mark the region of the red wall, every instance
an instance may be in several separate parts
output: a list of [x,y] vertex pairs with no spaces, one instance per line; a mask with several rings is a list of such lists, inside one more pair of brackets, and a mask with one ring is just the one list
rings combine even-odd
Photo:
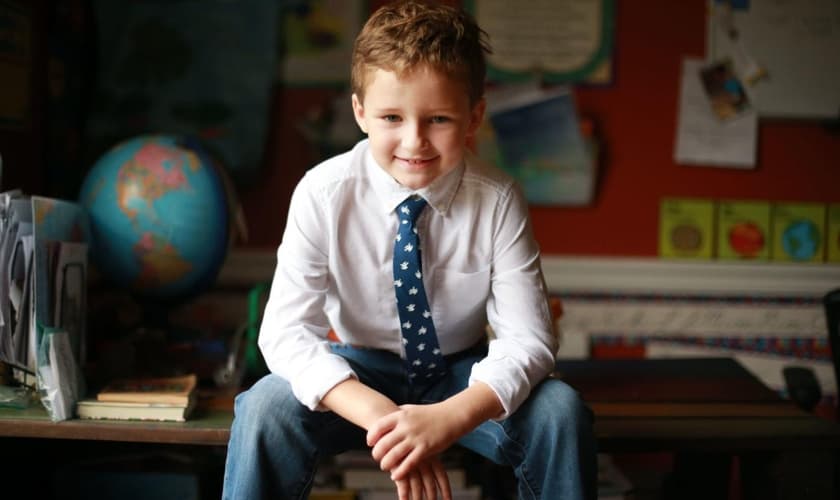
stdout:
[[[673,160],[680,70],[683,57],[703,57],[705,50],[705,0],[631,2],[617,0],[614,79],[610,86],[576,89],[579,111],[594,118],[604,154],[596,201],[588,208],[533,207],[531,211],[537,238],[544,254],[623,256],[655,256],[656,252],[659,199],[665,196],[828,202],[840,202],[840,136],[813,122],[761,121],[759,133],[758,162],[754,170],[745,170],[677,165]],[[248,247],[275,247],[282,235],[289,195],[297,180],[315,160],[315,155],[294,127],[295,120],[316,103],[327,100],[332,95],[330,91],[297,89],[278,92],[271,112],[275,122],[266,155],[266,172],[261,184],[241,192],[251,234]]]

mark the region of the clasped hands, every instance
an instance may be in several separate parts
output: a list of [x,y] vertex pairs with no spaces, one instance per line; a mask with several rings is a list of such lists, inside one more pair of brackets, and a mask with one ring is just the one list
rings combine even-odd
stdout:
[[391,479],[396,483],[399,500],[437,500],[439,491],[443,500],[451,500],[451,488],[444,468],[438,457],[440,453],[446,449],[460,437],[457,421],[451,414],[447,414],[439,403],[428,405],[402,405],[395,411],[380,418],[367,431],[367,443],[372,449],[372,456],[380,465],[381,469],[391,471]]

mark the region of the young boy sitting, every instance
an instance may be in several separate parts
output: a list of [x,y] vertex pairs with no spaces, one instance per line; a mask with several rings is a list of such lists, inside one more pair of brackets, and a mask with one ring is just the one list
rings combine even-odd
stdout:
[[[438,454],[456,443],[514,469],[521,499],[568,499],[595,498],[595,454],[590,415],[575,391],[561,381],[547,377],[553,370],[557,348],[538,249],[529,221],[528,205],[511,177],[477,159],[466,146],[483,120],[486,35],[469,15],[452,7],[403,1],[382,7],[371,16],[355,42],[352,64],[352,105],[358,125],[368,136],[351,150],[310,169],[294,191],[258,343],[271,372],[237,397],[225,472],[224,498],[304,499],[312,486],[316,464],[321,458],[366,445],[383,470],[390,471],[400,499],[451,499],[450,487]],[[488,322],[495,336],[488,344],[486,330]],[[341,343],[327,339],[332,328]]]

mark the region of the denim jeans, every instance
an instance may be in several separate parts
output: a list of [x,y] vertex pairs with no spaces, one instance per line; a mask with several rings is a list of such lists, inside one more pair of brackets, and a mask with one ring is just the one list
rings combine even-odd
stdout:
[[[287,381],[270,373],[236,397],[234,418],[228,448],[223,490],[223,499],[306,499],[311,488],[317,464],[323,457],[365,447],[365,431],[331,412],[312,412],[296,400]],[[486,421],[459,440],[459,444],[497,463],[511,466],[517,479],[519,499],[594,499],[596,495],[596,455],[591,413],[574,390],[560,380],[547,379],[536,387],[516,412],[502,421]],[[397,404],[421,404],[438,402],[466,388],[472,365],[484,357],[486,350],[474,350],[447,358],[448,373],[445,377],[428,385],[408,384],[403,361],[393,353],[334,344],[333,351],[347,359],[362,382],[384,394]]]

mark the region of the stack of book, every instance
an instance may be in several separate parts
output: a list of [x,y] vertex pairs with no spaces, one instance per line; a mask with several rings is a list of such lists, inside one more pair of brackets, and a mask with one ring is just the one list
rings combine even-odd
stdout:
[[[340,471],[342,485],[345,490],[355,491],[359,500],[393,500],[396,496],[396,485],[390,478],[390,474],[380,469],[378,465],[372,458],[369,451],[349,451],[335,457],[335,465]],[[453,500],[479,500],[481,496],[481,487],[468,485],[466,474],[465,470],[457,464],[445,463],[446,471],[451,487]]]
[[98,392],[95,399],[85,399],[78,402],[77,407],[78,416],[83,419],[151,420],[164,421],[184,421],[190,416],[196,404],[197,376],[194,374],[174,377],[122,379],[114,381]]

